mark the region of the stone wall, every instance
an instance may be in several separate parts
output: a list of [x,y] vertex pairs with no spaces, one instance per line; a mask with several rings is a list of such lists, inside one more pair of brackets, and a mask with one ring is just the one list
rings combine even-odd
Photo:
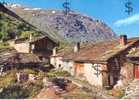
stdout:
[[63,70],[68,71],[73,77],[75,75],[75,71],[74,62],[72,61],[64,61],[63,64],[62,68],[63,66]]
[[10,46],[14,47],[17,51],[17,52],[24,53],[29,53],[30,52],[29,48],[30,50],[30,44],[26,42],[17,44],[14,43],[14,41],[10,41],[12,42],[9,42]]
[[130,63],[125,63],[123,68],[122,66],[121,68],[121,72],[120,70],[121,78],[124,80],[130,81],[134,79],[134,65]]
[[72,75],[74,75],[74,62],[72,61],[64,61],[63,62],[62,57],[58,57],[52,56],[50,59],[50,64],[52,64],[55,68],[61,70],[59,69],[66,71],[67,71]]
[[[93,68],[93,64],[87,63],[85,63],[84,66],[84,75],[89,83],[94,86],[97,86],[102,87],[103,86],[102,73],[99,73],[99,75],[96,75],[97,71]],[[102,70],[101,66],[100,65],[99,70]]]
[[50,64],[51,64],[57,69],[58,69],[63,66],[63,64],[62,57],[57,57],[54,56],[50,57]]
[[19,52],[22,53],[29,53],[30,49],[29,51],[30,48],[29,43],[22,43],[18,44],[15,44],[14,48]]
[[125,88],[128,84],[129,83],[134,79],[134,65],[130,63],[124,63],[124,66],[122,66],[120,72],[120,76],[119,81],[118,79],[116,86],[115,84],[114,88],[117,89]]

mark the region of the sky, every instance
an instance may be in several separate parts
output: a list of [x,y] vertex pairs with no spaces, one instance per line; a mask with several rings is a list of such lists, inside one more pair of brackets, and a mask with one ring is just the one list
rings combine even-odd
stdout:
[[[135,37],[139,36],[139,0],[129,0],[132,1],[134,10],[133,9],[133,13],[130,15],[129,16],[126,12],[125,14],[126,7],[125,9],[125,2],[128,0],[69,0],[71,4],[70,6],[72,10],[73,10],[80,13],[91,17],[97,19],[101,20],[106,23],[109,27],[111,27],[116,34],[119,35],[123,34],[127,34],[128,37]],[[11,3],[16,3],[29,7],[34,7],[48,9],[63,9],[62,4],[65,0],[5,0],[6,2]],[[3,0],[0,0],[1,1]]]

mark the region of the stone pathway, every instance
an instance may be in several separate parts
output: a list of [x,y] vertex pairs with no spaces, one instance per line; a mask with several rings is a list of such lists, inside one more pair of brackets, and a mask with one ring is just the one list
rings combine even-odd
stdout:
[[139,80],[135,79],[137,80],[135,80],[129,84],[130,85],[126,88],[125,92],[125,96],[122,98],[129,99],[139,99]]

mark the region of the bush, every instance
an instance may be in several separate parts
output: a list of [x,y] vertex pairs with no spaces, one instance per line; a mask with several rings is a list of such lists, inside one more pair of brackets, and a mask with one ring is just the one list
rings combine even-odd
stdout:
[[47,75],[49,78],[54,77],[66,77],[70,76],[70,73],[66,71],[51,71],[47,73]]

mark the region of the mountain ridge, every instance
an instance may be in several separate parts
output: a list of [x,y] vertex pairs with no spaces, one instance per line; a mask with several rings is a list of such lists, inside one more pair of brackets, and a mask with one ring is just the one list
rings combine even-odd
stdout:
[[69,16],[65,16],[62,10],[45,10],[38,8],[29,8],[21,6],[15,5],[14,6],[8,5],[7,7],[23,19],[27,21],[29,23],[41,30],[47,33],[51,36],[57,40],[62,41],[60,42],[66,41],[71,43],[74,42],[79,42],[83,43],[94,42],[102,41],[116,38],[116,35],[110,27],[109,27],[103,22],[102,21],[91,18],[88,16],[82,15],[78,13],[74,12],[71,12],[67,15]]

